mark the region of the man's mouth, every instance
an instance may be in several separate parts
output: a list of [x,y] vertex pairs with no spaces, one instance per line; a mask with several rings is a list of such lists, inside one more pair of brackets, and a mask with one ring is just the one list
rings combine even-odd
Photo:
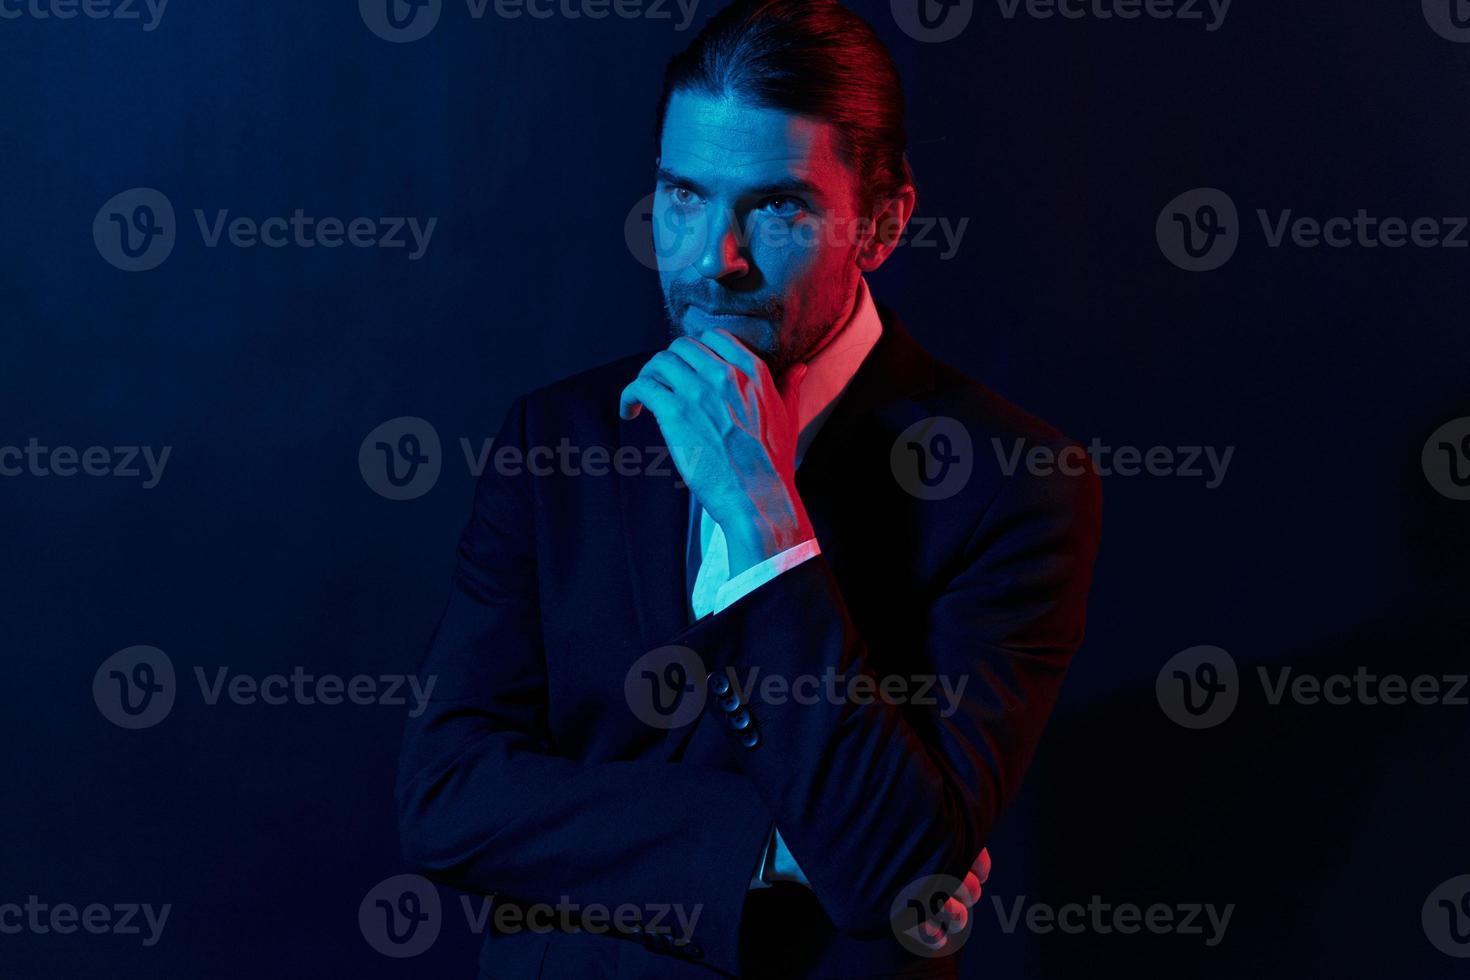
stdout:
[[731,319],[744,318],[755,318],[760,316],[760,312],[754,311],[708,310],[696,306],[690,306],[687,311],[697,313],[710,318],[727,318]]

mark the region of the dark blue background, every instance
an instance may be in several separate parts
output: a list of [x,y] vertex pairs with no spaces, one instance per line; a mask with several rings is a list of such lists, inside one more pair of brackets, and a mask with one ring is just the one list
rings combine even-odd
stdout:
[[[664,61],[693,37],[662,20],[474,20],[453,0],[428,39],[394,46],[369,33],[352,2],[173,3],[156,31],[108,20],[0,20],[0,220],[3,224],[0,444],[172,446],[161,484],[111,478],[3,477],[5,667],[0,706],[6,804],[0,812],[0,901],[170,903],[175,909],[156,948],[122,936],[0,936],[0,977],[472,976],[475,945],[449,892],[444,936],[426,956],[401,963],[373,953],[357,930],[357,903],[375,882],[400,870],[391,793],[401,708],[204,705],[191,672],[398,674],[412,669],[439,610],[472,482],[457,440],[489,438],[514,394],[663,339],[657,282],[624,245],[623,219],[651,186],[653,107]],[[995,895],[1034,901],[1235,902],[1227,939],[1003,934],[986,899],[967,951],[971,976],[1077,976],[1124,966],[1198,977],[1297,976],[1303,969],[1448,977],[1461,966],[1428,945],[1419,906],[1440,881],[1466,872],[1466,707],[1270,707],[1249,682],[1239,712],[1218,729],[1191,733],[1168,722],[1152,698],[1155,675],[1174,652],[1206,642],[1228,648],[1243,668],[1288,662],[1305,671],[1464,672],[1467,509],[1432,490],[1418,460],[1431,431],[1470,410],[1467,251],[1267,248],[1254,211],[1444,217],[1469,213],[1470,49],[1431,32],[1417,3],[1236,0],[1221,31],[1182,21],[1006,20],[986,1],[959,40],[923,45],[898,30],[886,2],[854,2],[894,49],[909,95],[921,215],[970,221],[956,258],[905,248],[870,282],[930,349],[1076,437],[1117,446],[1235,446],[1223,486],[1179,478],[1111,477],[1088,637],[1024,793],[993,845]],[[438,217],[428,255],[411,263],[402,250],[203,247],[193,209],[250,216]],[[1190,275],[1163,259],[1153,225],[1167,201],[1198,185],[1224,188],[1241,208],[1245,241],[1223,270]],[[101,660],[135,643],[164,649],[181,672],[180,703],[159,727],[128,733],[102,718],[90,693]],[[162,267],[130,275],[102,261],[90,228],[104,200],[138,185],[161,189],[179,212],[179,244]],[[444,474],[425,497],[394,503],[372,492],[356,465],[362,437],[385,419],[424,416],[444,440]]]

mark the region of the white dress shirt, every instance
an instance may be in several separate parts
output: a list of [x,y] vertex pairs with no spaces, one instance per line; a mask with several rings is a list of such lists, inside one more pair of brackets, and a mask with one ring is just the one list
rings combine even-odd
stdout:
[[[860,277],[853,311],[846,323],[811,357],[798,396],[799,433],[795,459],[798,469],[811,443],[881,335],[881,321],[864,278]],[[765,583],[820,553],[819,543],[812,537],[730,578],[725,533],[707,512],[691,498],[689,555],[691,571],[697,565],[690,588],[690,610],[695,620],[723,610]],[[749,887],[764,888],[774,881],[806,881],[777,832],[773,833]]]

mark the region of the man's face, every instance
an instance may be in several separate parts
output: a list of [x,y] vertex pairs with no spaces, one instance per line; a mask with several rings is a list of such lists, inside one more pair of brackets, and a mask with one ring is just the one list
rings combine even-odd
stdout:
[[652,220],[661,284],[673,335],[695,337],[718,327],[729,331],[761,354],[775,373],[805,358],[850,314],[860,273],[856,175],[839,157],[836,129],[830,124],[724,97],[678,92],[670,99],[664,124]]

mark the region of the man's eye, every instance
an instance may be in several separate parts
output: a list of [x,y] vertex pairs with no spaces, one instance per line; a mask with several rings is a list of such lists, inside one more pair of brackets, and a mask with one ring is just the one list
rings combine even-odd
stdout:
[[687,188],[681,187],[673,187],[669,189],[669,196],[672,203],[676,206],[682,208],[686,208],[696,206],[699,202],[698,196]]
[[799,198],[784,196],[769,198],[764,203],[764,207],[773,215],[783,218],[793,218],[808,210],[806,203]]

